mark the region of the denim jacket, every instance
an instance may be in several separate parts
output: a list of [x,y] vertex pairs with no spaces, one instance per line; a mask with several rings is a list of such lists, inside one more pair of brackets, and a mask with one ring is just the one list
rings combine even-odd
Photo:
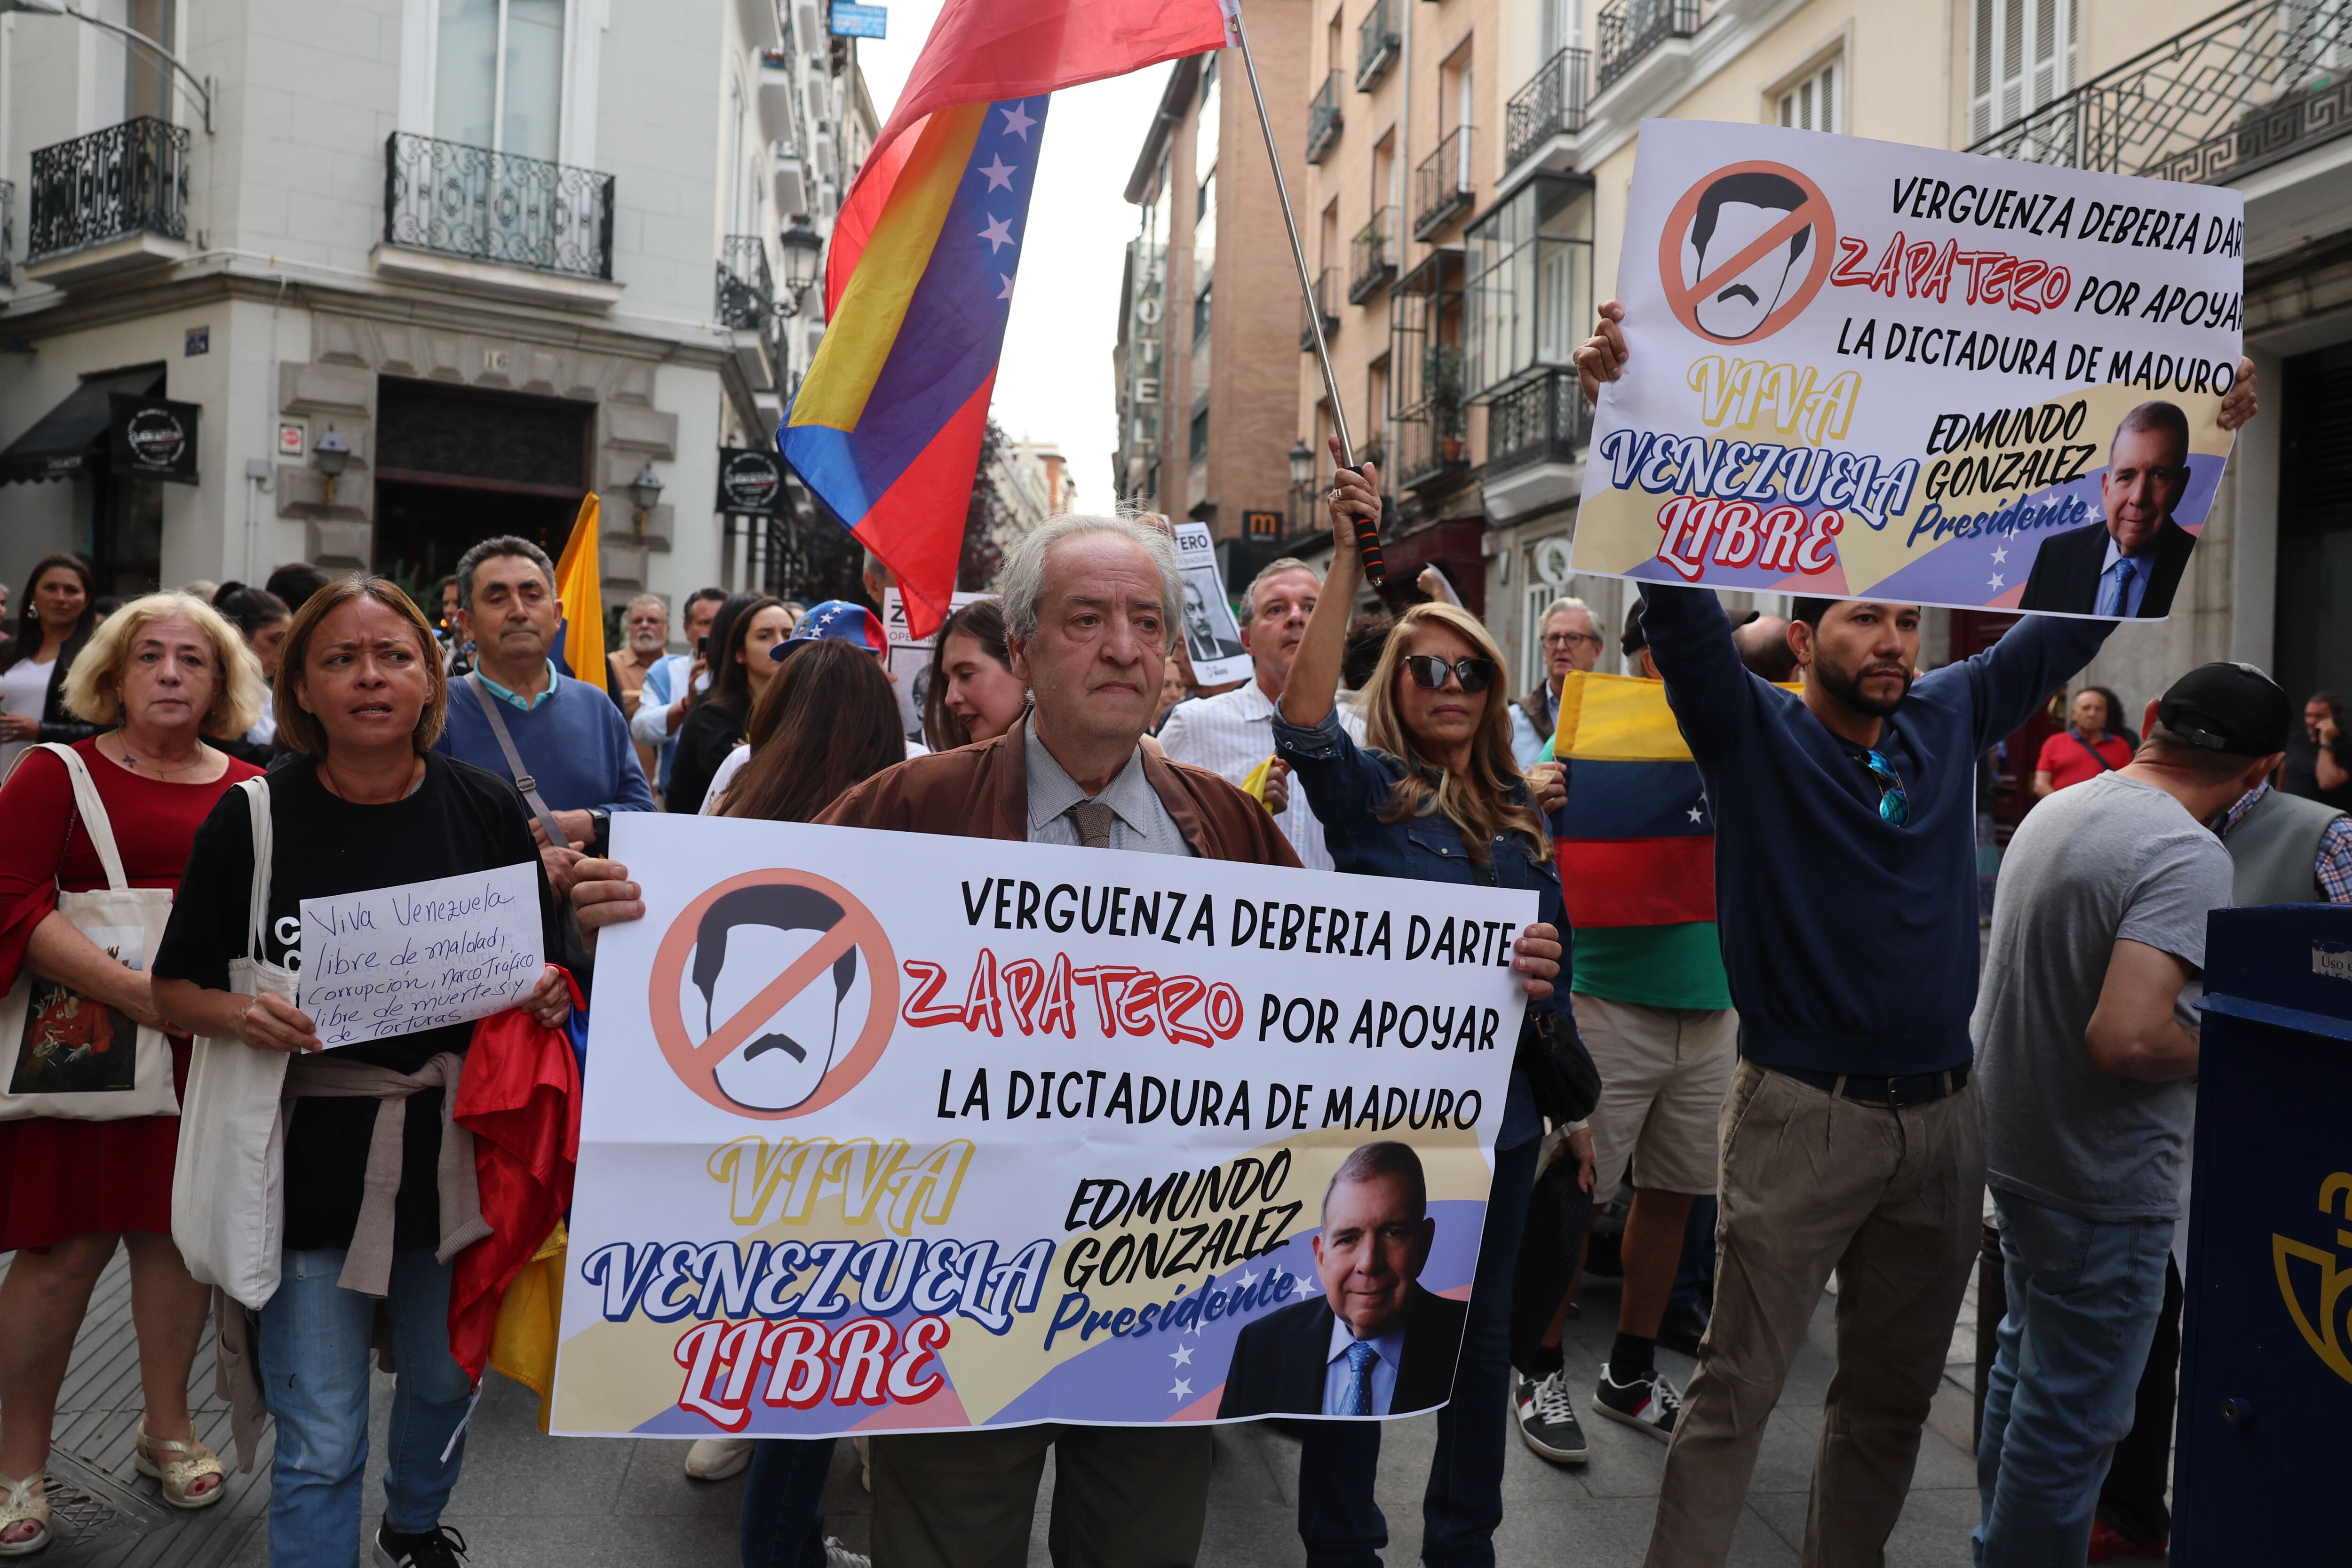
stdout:
[[[1487,868],[1475,864],[1452,822],[1435,814],[1390,823],[1377,815],[1406,772],[1404,762],[1384,752],[1358,746],[1337,721],[1336,710],[1312,728],[1292,725],[1277,710],[1272,719],[1276,757],[1289,764],[1324,830],[1337,871],[1535,891],[1538,896],[1538,919],[1559,930],[1563,951],[1554,995],[1534,1008],[1569,1014],[1568,986],[1570,931],[1556,863],[1516,836],[1500,836],[1490,848]],[[1541,1123],[1523,1070],[1515,1068],[1496,1146],[1506,1149],[1541,1134]]]

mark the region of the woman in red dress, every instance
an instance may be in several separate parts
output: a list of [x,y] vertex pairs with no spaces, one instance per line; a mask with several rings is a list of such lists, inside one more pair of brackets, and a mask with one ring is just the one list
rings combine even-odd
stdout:
[[[0,1287],[0,1558],[26,1555],[48,1544],[51,1525],[44,1479],[57,1394],[94,1284],[121,1240],[129,1255],[145,1412],[139,1436],[139,1468],[159,1479],[166,1501],[185,1509],[218,1502],[226,1474],[192,1431],[186,1388],[210,1294],[191,1278],[171,1237],[171,1194],[179,1124],[173,1116],[108,1121],[34,1118],[0,1121],[0,1250],[16,1254]],[[254,723],[263,695],[257,663],[236,631],[199,599],[159,594],[131,602],[99,626],[69,674],[65,696],[74,713],[105,731],[72,746],[97,787],[130,885],[175,890],[195,831],[227,788],[259,771],[205,744],[205,736],[239,737]],[[26,752],[0,794],[0,989],[28,970],[143,1026],[161,1026],[145,970],[118,963],[57,910],[57,894],[104,889],[109,883],[88,827],[79,818],[67,764],[51,752]],[[177,1087],[184,1090],[190,1042],[170,1036]]]

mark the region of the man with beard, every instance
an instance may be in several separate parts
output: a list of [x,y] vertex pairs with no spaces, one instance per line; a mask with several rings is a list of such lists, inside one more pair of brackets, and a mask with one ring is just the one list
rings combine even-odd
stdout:
[[[1267,564],[1252,582],[1245,596],[1246,618],[1241,629],[1243,647],[1253,659],[1254,678],[1234,690],[1177,706],[1169,712],[1159,738],[1169,760],[1206,768],[1239,786],[1274,754],[1272,717],[1321,588],[1321,579],[1304,561],[1286,557]],[[1321,827],[1302,791],[1289,791],[1286,779],[1269,786],[1266,804],[1306,868],[1329,871],[1334,865]],[[1354,740],[1362,741],[1361,721],[1340,710],[1340,721]]]

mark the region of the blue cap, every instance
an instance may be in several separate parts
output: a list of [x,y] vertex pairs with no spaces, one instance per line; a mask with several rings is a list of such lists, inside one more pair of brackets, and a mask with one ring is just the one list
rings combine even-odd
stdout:
[[857,646],[878,657],[887,653],[887,638],[880,619],[864,606],[847,601],[827,600],[809,608],[789,637],[772,646],[771,658],[782,662],[797,646],[821,639],[839,640]]

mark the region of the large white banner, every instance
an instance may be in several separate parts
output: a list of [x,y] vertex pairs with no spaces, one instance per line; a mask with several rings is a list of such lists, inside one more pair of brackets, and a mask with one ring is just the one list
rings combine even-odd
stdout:
[[1617,280],[1631,361],[1597,407],[1572,556],[1576,572],[1727,588],[2069,615],[2159,617],[2168,614],[2218,487],[2232,439],[2215,420],[2241,354],[2243,197],[2231,188],[2105,174],[1775,127],[1659,119],[1643,122]]
[[[1398,1415],[1446,1400],[1483,1226],[1494,1143],[1523,1010],[1510,945],[1537,911],[1534,894],[979,839],[635,813],[614,820],[614,852],[642,886],[647,917],[601,934],[552,1420],[560,1434],[802,1436],[1066,1421],[1152,1425],[1273,1414]],[[1366,1339],[1386,1356],[1387,1376],[1341,1354],[1345,1339]]]

